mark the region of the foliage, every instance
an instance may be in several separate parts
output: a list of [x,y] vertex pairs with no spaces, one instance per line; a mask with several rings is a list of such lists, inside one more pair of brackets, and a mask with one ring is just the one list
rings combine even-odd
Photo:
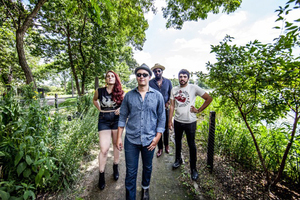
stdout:
[[130,79],[127,83],[126,82],[124,86],[126,87],[124,88],[133,89],[137,87],[137,82],[136,78],[132,78],[134,79]]
[[[94,1],[90,4],[85,1],[81,2],[70,0],[52,1],[45,4],[39,16],[41,26],[35,27],[31,35],[33,45],[32,54],[42,56],[48,61],[54,61],[46,67],[50,70],[56,69],[59,72],[70,68],[77,89],[77,93],[81,95],[85,93],[86,85],[92,82],[97,75],[103,74],[109,69],[120,71],[121,78],[128,79],[129,67],[134,67],[137,65],[133,57],[132,48],[127,45],[130,44],[140,50],[145,40],[145,31],[148,27],[148,23],[144,18],[143,11],[148,11],[152,5],[152,1],[147,0],[143,1]],[[73,8],[68,7],[71,3]],[[70,16],[70,12],[74,14]]]
[[220,8],[223,8],[222,12],[230,13],[235,11],[240,5],[242,1],[240,0],[225,0],[227,1],[221,0],[215,1],[199,0],[194,1],[178,0],[166,0],[167,4],[167,8],[163,8],[163,14],[167,21],[166,28],[173,27],[177,29],[181,29],[184,22],[189,21],[198,21],[198,19],[206,19],[208,14],[208,13],[212,12],[214,14],[220,13]]
[[18,101],[10,91],[3,99],[0,106],[0,127],[0,153],[2,170],[3,176],[0,181],[1,199],[7,199],[17,197],[21,197],[25,199],[31,198],[35,199],[37,191],[45,191],[61,189],[69,185],[70,182],[75,179],[80,161],[83,155],[87,153],[97,137],[95,126],[97,113],[93,107],[87,108],[81,108],[86,111],[82,113],[82,117],[69,122],[62,118],[61,114],[56,112],[52,115],[48,106],[43,104],[37,97],[38,93],[32,89],[32,84],[23,88],[24,94],[24,102]]
[[[217,45],[212,46],[212,52],[216,53],[217,62],[213,64],[209,62],[207,65],[209,72],[208,81],[211,87],[214,88],[214,93],[220,96],[222,105],[226,107],[228,111],[237,107],[240,116],[243,120],[250,134],[263,170],[265,172],[268,185],[275,185],[280,179],[284,171],[289,152],[292,148],[298,123],[300,116],[299,103],[300,105],[299,84],[299,57],[294,57],[292,53],[295,46],[299,46],[299,26],[286,22],[285,25],[285,33],[275,40],[275,44],[262,44],[257,41],[251,42],[244,46],[229,45],[233,38],[229,36],[225,37],[224,41]],[[289,111],[294,113],[294,122],[289,128],[290,134],[280,135],[282,139],[284,135],[286,148],[282,149],[275,148],[278,147],[276,143],[278,138],[274,136],[274,132],[278,132],[277,128],[271,132],[259,127],[260,122],[265,119],[267,123],[272,123],[280,117],[284,118]],[[287,15],[292,9],[289,8],[289,4],[295,1],[289,1],[285,7],[278,10],[279,14],[278,20],[284,20],[283,14]],[[269,170],[275,170],[267,166],[270,162],[279,166],[278,172],[275,178],[271,180]],[[279,150],[275,157],[268,160],[261,151],[262,148],[267,151]],[[273,143],[275,149],[267,149],[261,143],[261,138],[265,138],[266,141]],[[299,9],[296,5],[293,9]]]
[[[239,109],[235,108],[229,110],[222,106],[222,102],[220,97],[214,95],[214,100],[208,108],[201,115],[201,119],[197,123],[197,133],[196,140],[207,152],[207,145],[209,129],[209,112],[214,111],[216,112],[215,132],[215,140],[214,147],[215,154],[225,156],[229,159],[238,163],[242,166],[249,169],[261,171],[259,159],[251,137],[245,124],[237,115]],[[268,126],[262,123],[253,125],[255,128],[255,133],[257,140],[261,147],[261,151],[262,155],[265,160],[268,171],[276,173],[278,169],[278,165],[283,155],[286,146],[288,142],[289,132],[286,123],[281,123],[281,120],[274,125],[270,124]],[[285,180],[291,181],[296,184],[300,182],[300,172],[298,167],[300,160],[300,137],[298,136],[292,148],[292,152],[286,161],[287,165],[284,171],[284,176]],[[196,102],[196,107],[199,107],[203,102],[202,98],[197,97]]]

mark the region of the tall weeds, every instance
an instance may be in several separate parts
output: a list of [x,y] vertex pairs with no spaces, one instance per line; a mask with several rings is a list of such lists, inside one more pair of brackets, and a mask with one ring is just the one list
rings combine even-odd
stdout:
[[[202,113],[198,122],[197,131],[197,138],[196,136],[197,143],[207,151],[207,145],[209,125],[209,111],[216,111],[215,142],[215,153],[226,157],[231,160],[239,163],[246,168],[255,170],[259,170],[259,160],[249,132],[244,123],[240,120],[237,110],[229,110],[221,106],[219,99],[216,97],[210,106]],[[258,121],[253,127],[255,127],[255,134],[261,147],[262,155],[266,161],[267,169],[275,174],[283,154],[289,138],[288,125],[289,124],[277,122],[274,124],[266,124]],[[292,181],[296,184],[300,184],[300,134],[298,129],[298,135],[292,148],[292,152],[288,157],[286,168],[284,174],[285,179]],[[203,102],[202,98],[197,98],[196,103],[196,107],[199,107]]]
[[[97,141],[97,133],[96,129],[97,115],[97,110],[87,103],[85,107],[81,107],[81,116],[68,122],[66,118],[57,112],[50,114],[50,108],[37,98],[38,93],[33,91],[31,86],[24,87],[24,102],[17,101],[15,97],[12,93],[8,93],[3,99],[0,105],[0,166],[1,177],[0,184],[0,196],[2,200],[17,198],[26,199],[31,198],[35,199],[38,192],[42,192],[62,189],[75,179],[79,168],[79,164],[83,157]],[[87,100],[93,97],[83,97]]]

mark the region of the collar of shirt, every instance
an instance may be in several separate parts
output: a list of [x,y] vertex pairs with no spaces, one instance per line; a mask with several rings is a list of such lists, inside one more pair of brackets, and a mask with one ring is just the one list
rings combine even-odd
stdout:
[[158,86],[157,82],[154,78],[149,81],[149,86],[160,92],[163,96],[164,100],[165,103],[169,101],[170,94],[172,87],[171,81],[163,77],[162,77],[163,79],[161,87]]

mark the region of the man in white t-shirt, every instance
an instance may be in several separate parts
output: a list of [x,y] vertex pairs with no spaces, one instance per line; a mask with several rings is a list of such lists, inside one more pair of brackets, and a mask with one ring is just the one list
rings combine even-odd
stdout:
[[[191,179],[197,180],[198,174],[196,167],[197,156],[196,149],[195,141],[196,125],[197,118],[196,113],[202,112],[212,101],[212,97],[202,89],[196,85],[188,84],[190,74],[188,70],[182,68],[178,75],[180,86],[173,87],[171,91],[170,100],[169,123],[168,121],[169,130],[174,128],[175,134],[175,142],[176,148],[175,161],[173,165],[173,169],[177,168],[182,164],[181,151],[182,146],[181,139],[182,141],[183,132],[185,132],[189,148],[190,158]],[[198,109],[194,107],[195,103],[196,96],[200,96],[206,101]],[[173,127],[172,118],[175,109],[174,125]]]

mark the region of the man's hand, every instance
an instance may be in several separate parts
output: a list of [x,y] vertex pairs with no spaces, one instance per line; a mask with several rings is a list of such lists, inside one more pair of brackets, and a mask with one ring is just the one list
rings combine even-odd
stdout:
[[161,137],[162,133],[157,133],[156,137],[153,139],[151,143],[147,148],[149,151],[153,151],[155,148]]
[[168,126],[170,128],[168,129],[172,131],[173,129],[173,122],[171,120],[171,122],[169,122]]
[[190,111],[190,112],[194,113],[198,113],[198,109],[197,109],[193,106],[191,106]]
[[122,151],[123,147],[122,139],[120,136],[117,140],[116,147],[119,151]]
[[169,109],[169,103],[170,105],[169,101],[165,103],[165,109]]

